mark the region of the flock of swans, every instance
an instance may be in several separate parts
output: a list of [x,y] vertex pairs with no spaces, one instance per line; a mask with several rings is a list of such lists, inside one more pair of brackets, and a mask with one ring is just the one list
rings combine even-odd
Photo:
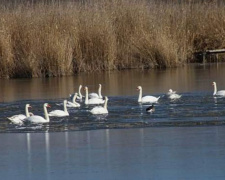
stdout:
[[[43,107],[44,113],[44,117],[37,115],[32,114],[34,113],[29,112],[29,108],[31,108],[31,104],[26,104],[25,107],[25,115],[23,114],[16,115],[7,118],[14,124],[22,125],[23,124],[27,122],[32,123],[48,123],[50,120],[49,116],[53,116],[60,117],[69,116],[69,112],[68,112],[67,108],[76,108],[81,106],[80,103],[82,102],[83,96],[85,99],[84,104],[87,105],[97,105],[96,107],[92,108],[89,112],[95,115],[104,114],[108,114],[107,104],[108,102],[108,98],[106,95],[103,99],[103,97],[101,93],[102,86],[103,85],[99,84],[98,93],[88,93],[88,87],[84,88],[85,92],[85,96],[82,95],[81,90],[82,89],[82,85],[79,86],[78,93],[76,92],[75,91],[74,95],[70,95],[71,100],[73,101],[64,100],[63,103],[56,105],[63,105],[63,110],[55,110],[48,112],[47,108],[51,107],[48,103],[44,103]],[[138,85],[137,90],[139,91],[138,102],[139,103],[149,103],[152,105],[146,108],[146,112],[150,112],[151,113],[155,111],[155,109],[154,104],[157,103],[161,96],[157,97],[148,95],[149,96],[142,96],[142,87]],[[181,98],[182,95],[177,94],[176,92],[171,89],[168,90],[167,96],[169,99],[174,100]],[[216,82],[213,82],[214,89],[213,96],[225,96],[225,90],[223,90],[217,91],[217,87]],[[103,104],[103,106],[99,106],[99,105]]]

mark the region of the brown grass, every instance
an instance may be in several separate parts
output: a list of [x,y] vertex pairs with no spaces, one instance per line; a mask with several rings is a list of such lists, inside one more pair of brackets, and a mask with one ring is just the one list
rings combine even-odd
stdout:
[[130,68],[138,68],[175,67],[193,61],[193,53],[200,50],[221,48],[225,48],[225,7],[223,3],[215,1],[211,2],[192,1],[171,1],[119,0],[100,0],[83,3],[59,1],[52,3],[25,3],[1,6],[0,15],[0,77],[38,77],[71,75],[82,71],[86,72]]

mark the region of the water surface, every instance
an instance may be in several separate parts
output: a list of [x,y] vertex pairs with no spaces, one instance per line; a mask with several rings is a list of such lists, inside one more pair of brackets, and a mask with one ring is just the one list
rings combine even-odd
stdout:
[[225,166],[224,168],[225,155],[224,151],[225,147],[225,126],[208,126],[206,127],[161,127],[133,129],[113,130],[80,131],[76,132],[44,133],[4,133],[0,134],[1,143],[0,144],[1,153],[0,158],[0,169],[1,179],[15,179],[32,180],[45,179],[50,180],[73,179],[81,180],[92,179],[122,180],[127,179],[134,180],[141,179],[145,180],[150,179],[155,179],[160,180],[169,179],[178,180],[182,179],[215,180],[221,180],[225,178]]
[[[225,98],[216,98],[212,96],[213,91],[212,82],[217,81],[218,89],[225,88],[225,64],[213,64],[204,66],[198,65],[191,65],[175,69],[148,70],[144,71],[136,70],[129,70],[117,72],[112,72],[92,74],[80,74],[76,76],[59,78],[39,79],[23,79],[1,80],[0,127],[0,132],[42,132],[65,131],[122,128],[162,126],[184,126],[207,125],[223,125],[225,122]],[[43,103],[47,102],[51,104],[52,108],[48,110],[60,109],[64,108],[55,104],[62,102],[64,98],[69,100],[69,94],[77,91],[79,85],[88,86],[90,92],[97,91],[99,82],[103,85],[102,93],[109,97],[108,107],[109,115],[93,115],[89,112],[94,106],[85,106],[83,100],[80,108],[68,108],[70,116],[61,118],[51,117],[49,123],[42,125],[24,125],[20,126],[12,124],[6,118],[16,114],[24,113],[24,107],[26,103],[32,104],[32,113],[43,116]],[[146,109],[150,104],[141,104],[137,103],[138,93],[135,88],[139,85],[143,86],[143,94],[152,95],[161,97],[158,103],[155,105],[156,111],[152,114],[146,113]],[[171,101],[166,94],[169,88],[176,90],[182,97],[175,101]]]

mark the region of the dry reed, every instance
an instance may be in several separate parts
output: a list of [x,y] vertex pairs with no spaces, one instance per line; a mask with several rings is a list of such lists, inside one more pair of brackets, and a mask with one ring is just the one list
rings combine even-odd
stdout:
[[71,75],[80,72],[86,72],[119,69],[130,68],[138,68],[175,67],[190,62],[194,61],[193,56],[194,52],[207,49],[225,48],[225,8],[224,4],[220,2],[174,1],[116,0],[99,0],[94,2],[92,1],[71,2],[59,1],[52,3],[24,3],[1,6],[0,17],[0,77],[7,77],[11,78],[20,77],[38,77]]

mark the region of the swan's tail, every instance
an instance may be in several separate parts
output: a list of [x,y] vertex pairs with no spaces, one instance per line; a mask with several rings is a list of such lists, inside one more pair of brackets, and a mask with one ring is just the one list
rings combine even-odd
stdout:
[[12,122],[13,118],[12,120],[12,117],[8,117],[6,118]]

